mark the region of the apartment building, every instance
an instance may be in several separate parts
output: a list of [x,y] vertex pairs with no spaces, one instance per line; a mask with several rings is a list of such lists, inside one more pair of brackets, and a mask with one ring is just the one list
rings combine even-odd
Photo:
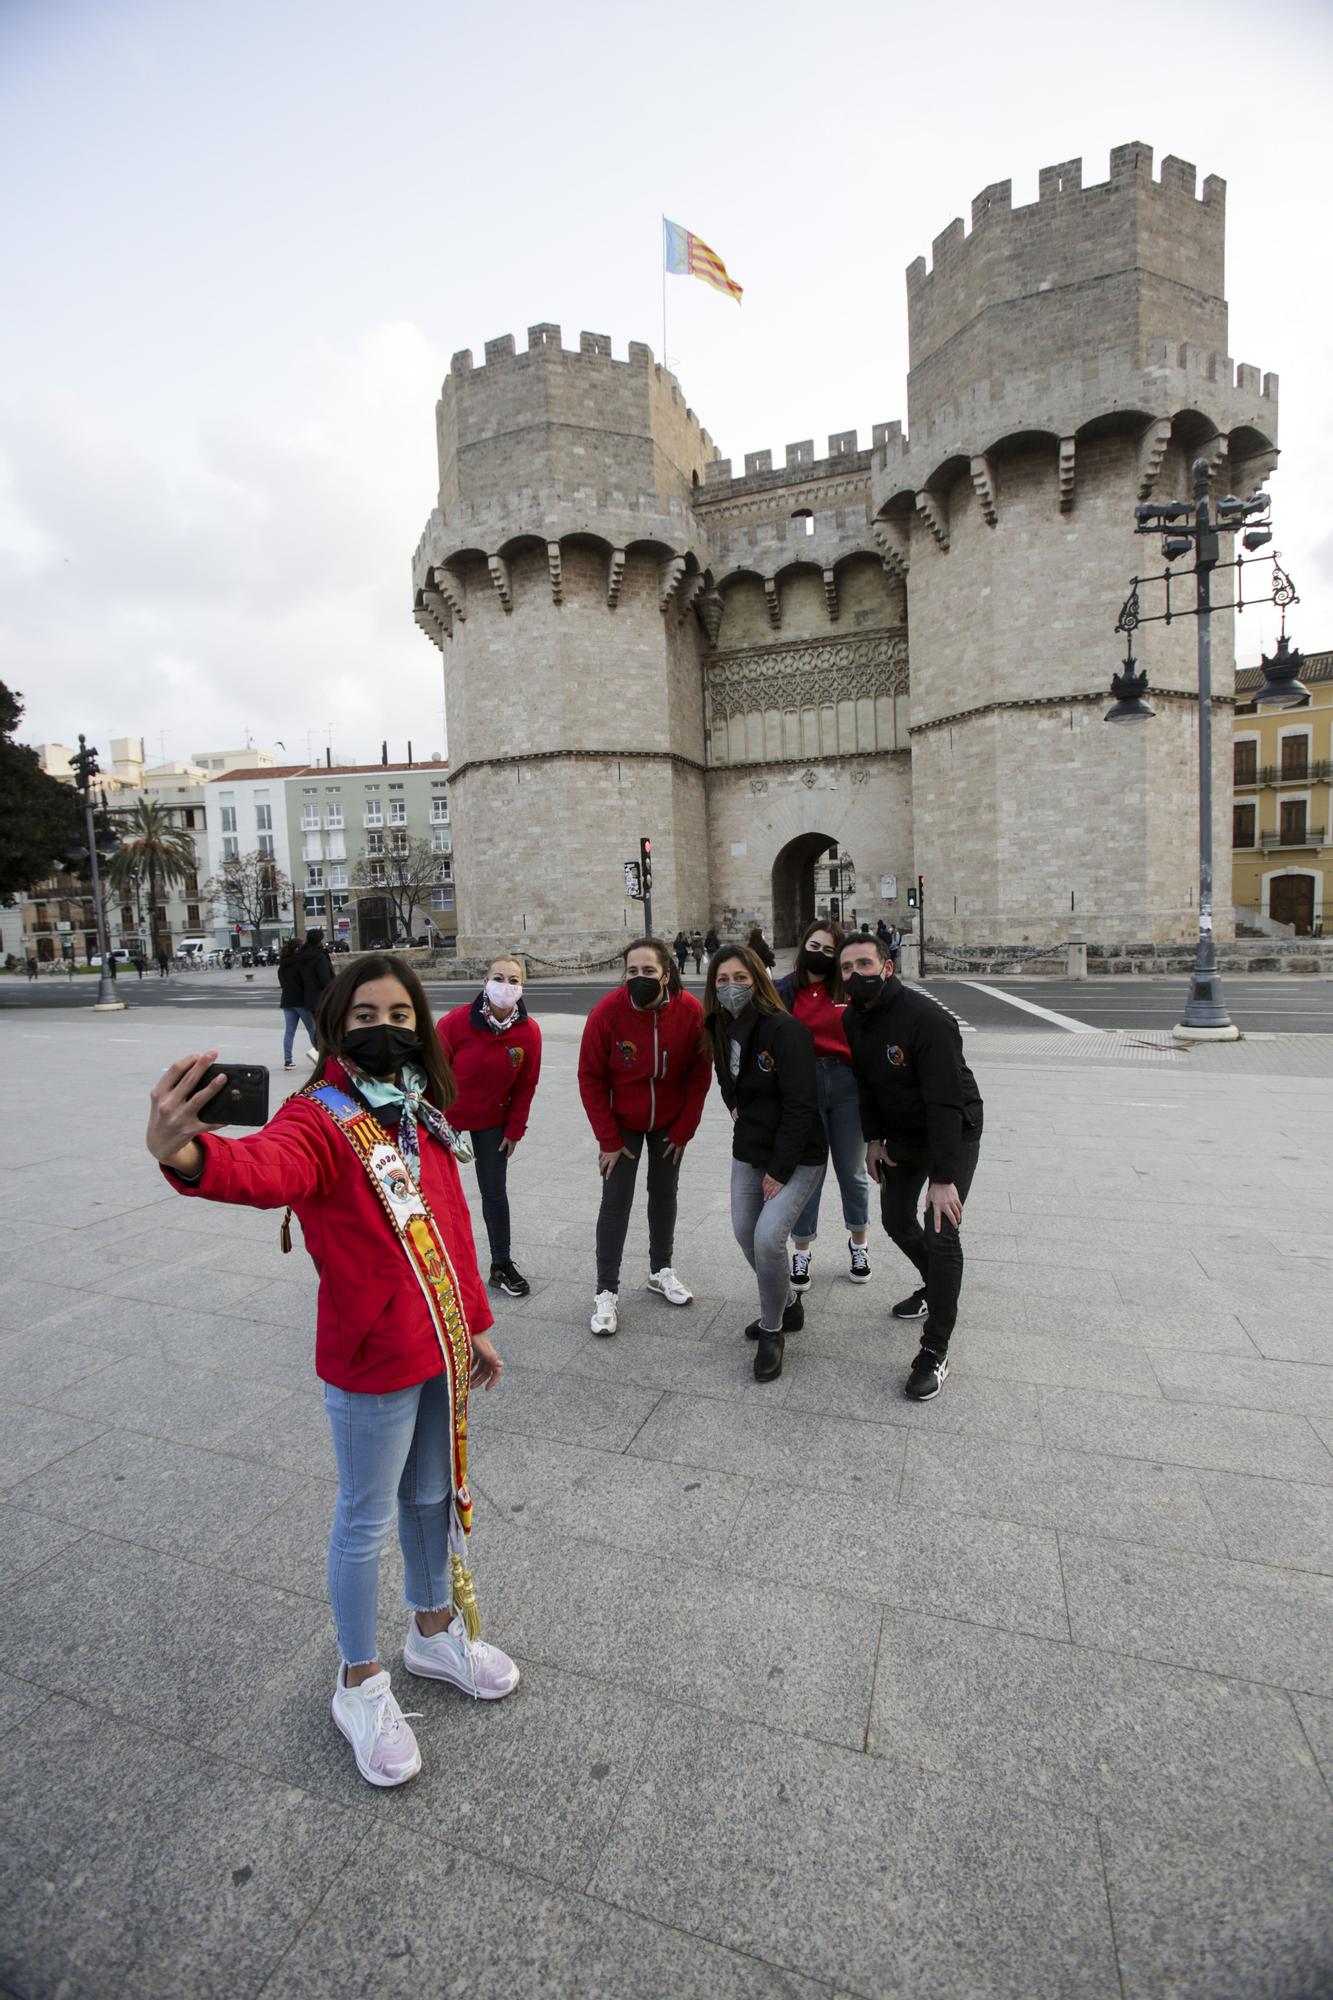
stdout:
[[1322,935],[1333,900],[1333,651],[1306,656],[1299,676],[1310,695],[1309,705],[1295,709],[1257,709],[1252,696],[1263,684],[1262,669],[1252,666],[1237,670],[1233,736],[1233,898],[1239,921],[1249,912],[1272,923],[1291,926],[1297,936]]
[[355,949],[383,947],[400,937],[425,938],[449,950],[456,935],[453,842],[447,772],[442,758],[425,763],[310,767],[284,778],[299,930],[319,929]]

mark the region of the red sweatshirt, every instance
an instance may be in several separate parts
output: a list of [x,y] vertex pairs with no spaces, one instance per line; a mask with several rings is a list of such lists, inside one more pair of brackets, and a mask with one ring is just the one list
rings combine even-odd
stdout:
[[[437,1335],[408,1258],[351,1144],[325,1111],[298,1095],[287,1100],[261,1132],[236,1140],[209,1133],[198,1141],[205,1155],[201,1180],[188,1184],[163,1167],[169,1186],[182,1195],[259,1208],[294,1207],[307,1249],[319,1273],[315,1367],[319,1379],[345,1390],[380,1394],[410,1387],[442,1372],[444,1363]],[[486,1331],[494,1321],[479,1274],[468,1208],[453,1155],[421,1127],[421,1189],[440,1228],[458,1278],[465,1317],[472,1335]],[[325,1079],[346,1090],[344,1074],[331,1061]]]
[[541,1068],[541,1031],[520,999],[518,1005],[519,1021],[498,1034],[484,1020],[481,995],[469,1005],[460,1005],[438,1020],[437,1033],[451,1061],[459,1094],[447,1115],[454,1128],[471,1132],[503,1126],[506,1139],[522,1139]]
[[695,1135],[713,1073],[712,1055],[704,1032],[702,1006],[694,996],[684,991],[672,996],[658,1009],[636,1010],[623,984],[599,1000],[587,1018],[581,1044],[578,1071],[580,1093],[588,1119],[603,1151],[619,1150],[622,1129],[645,1132],[664,1129],[669,1143],[683,1145]]
[[792,1009],[793,1015],[810,1029],[814,1038],[816,1059],[833,1058],[850,1065],[851,1053],[843,1027],[843,1007],[832,1002],[827,993],[826,982],[816,981],[806,986],[795,988]]

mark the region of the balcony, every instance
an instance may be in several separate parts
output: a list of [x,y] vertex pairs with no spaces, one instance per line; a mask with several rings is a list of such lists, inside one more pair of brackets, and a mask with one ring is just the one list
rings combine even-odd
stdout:
[[1306,827],[1299,837],[1280,831],[1267,830],[1261,833],[1259,845],[1264,852],[1283,849],[1294,851],[1322,848],[1326,843],[1326,829],[1322,827]]
[[1315,760],[1298,769],[1267,765],[1255,768],[1247,775],[1234,774],[1233,785],[1235,790],[1252,790],[1258,788],[1333,782],[1333,760]]

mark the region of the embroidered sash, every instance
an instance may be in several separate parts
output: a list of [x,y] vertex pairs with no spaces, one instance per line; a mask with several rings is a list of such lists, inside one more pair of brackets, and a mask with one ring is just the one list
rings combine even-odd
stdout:
[[312,1084],[303,1093],[331,1118],[360,1161],[401,1246],[427,1306],[445,1364],[450,1407],[452,1492],[449,1532],[453,1604],[463,1617],[469,1639],[479,1636],[480,1623],[471,1573],[465,1561],[472,1520],[472,1505],[467,1485],[467,1417],[470,1381],[471,1347],[459,1283],[440,1229],[395,1144],[370,1112],[333,1084]]

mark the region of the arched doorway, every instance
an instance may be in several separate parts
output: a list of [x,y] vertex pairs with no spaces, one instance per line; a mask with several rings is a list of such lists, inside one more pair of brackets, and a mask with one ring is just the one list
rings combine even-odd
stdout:
[[775,858],[772,871],[773,942],[778,946],[794,946],[803,926],[818,915],[849,923],[851,900],[854,895],[855,872],[851,857],[826,833],[812,832],[788,841]]

